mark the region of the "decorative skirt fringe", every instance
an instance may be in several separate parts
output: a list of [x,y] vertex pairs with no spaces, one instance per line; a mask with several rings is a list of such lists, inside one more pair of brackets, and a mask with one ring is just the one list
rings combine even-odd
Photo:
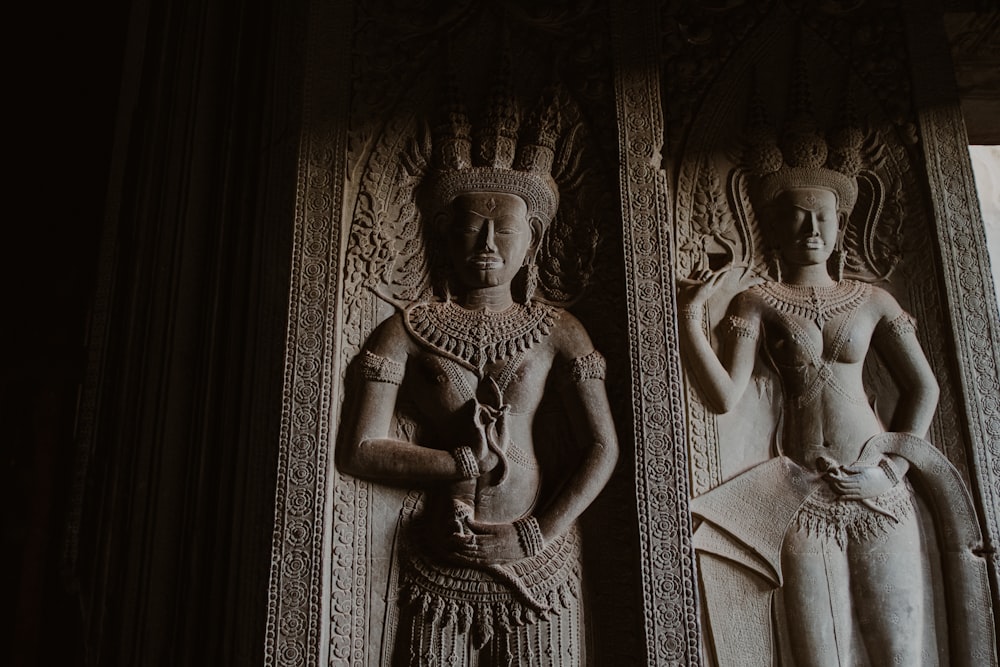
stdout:
[[843,550],[849,541],[867,540],[886,534],[902,520],[914,515],[913,493],[905,480],[880,496],[863,500],[844,500],[825,485],[807,498],[798,511],[795,520],[798,529],[812,536],[833,541]]
[[461,634],[469,633],[475,650],[481,649],[498,633],[510,633],[515,629],[561,613],[580,604],[580,553],[578,532],[574,527],[564,535],[555,539],[537,555],[507,564],[479,568],[465,567],[439,563],[412,548],[408,554],[399,605],[415,616],[415,623],[436,628],[454,627]]

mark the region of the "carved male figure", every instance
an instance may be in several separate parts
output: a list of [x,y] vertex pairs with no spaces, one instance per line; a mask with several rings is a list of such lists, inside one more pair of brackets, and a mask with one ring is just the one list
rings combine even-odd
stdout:
[[[551,109],[535,116],[519,134],[511,113],[502,106],[493,110],[473,149],[465,114],[454,110],[435,137],[436,171],[428,176],[428,242],[445,260],[437,297],[411,303],[376,329],[363,347],[357,412],[339,446],[338,463],[342,471],[388,484],[416,485],[424,489],[423,501],[403,530],[399,620],[393,665],[572,665],[584,662],[578,537],[575,521],[608,481],[617,459],[617,443],[603,381],[605,364],[580,323],[569,312],[534,299],[537,281],[535,261],[544,233],[558,206],[558,189],[550,175],[556,136]],[[555,443],[538,438],[538,406],[554,392],[562,398],[578,456],[554,458]],[[415,405],[421,424],[419,443],[398,438],[392,425],[398,399],[405,395]]]

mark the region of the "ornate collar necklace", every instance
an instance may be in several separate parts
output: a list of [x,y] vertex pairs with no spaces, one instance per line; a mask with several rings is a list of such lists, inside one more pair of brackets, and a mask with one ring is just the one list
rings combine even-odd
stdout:
[[834,317],[852,311],[868,299],[872,289],[869,284],[853,280],[844,280],[831,286],[822,287],[793,285],[779,282],[765,282],[756,287],[766,303],[779,311],[811,320],[822,330],[825,323]]
[[550,333],[559,312],[555,307],[536,302],[528,306],[516,303],[506,310],[498,312],[485,309],[477,310],[466,309],[452,301],[442,302],[418,302],[407,307],[403,314],[404,324],[413,337],[426,346],[475,370],[480,370],[488,363],[510,358],[527,349]]

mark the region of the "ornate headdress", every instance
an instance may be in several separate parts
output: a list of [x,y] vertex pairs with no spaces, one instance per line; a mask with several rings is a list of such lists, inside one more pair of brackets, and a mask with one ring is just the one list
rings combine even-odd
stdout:
[[522,126],[516,104],[508,91],[510,74],[509,63],[504,62],[498,82],[493,88],[488,111],[481,126],[473,135],[472,128],[453,83],[449,83],[448,102],[442,121],[434,130],[433,171],[429,174],[431,203],[434,210],[441,210],[462,194],[472,192],[493,192],[514,194],[525,200],[530,216],[536,216],[547,225],[556,213],[559,200],[558,188],[550,173],[553,163],[559,130],[559,116],[556,95],[547,93]]
[[780,140],[768,123],[760,99],[755,97],[751,107],[751,114],[747,135],[747,145],[743,155],[743,165],[750,173],[752,181],[751,194],[755,207],[765,207],[786,190],[798,187],[815,187],[830,190],[838,197],[838,211],[851,212],[858,198],[857,175],[863,166],[862,157],[863,133],[854,125],[849,103],[844,126],[827,139],[818,131],[811,113],[811,105],[804,64],[800,59],[794,86],[793,112]]

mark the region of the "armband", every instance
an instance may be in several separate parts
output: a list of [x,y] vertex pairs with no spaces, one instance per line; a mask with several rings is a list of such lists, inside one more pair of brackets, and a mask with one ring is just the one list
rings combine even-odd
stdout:
[[477,479],[481,473],[477,460],[470,446],[460,446],[452,451],[452,455],[458,467],[459,472],[464,480]]
[[361,372],[365,380],[389,383],[398,385],[402,382],[405,368],[403,364],[392,359],[375,354],[365,349],[361,361]]
[[542,552],[544,545],[544,541],[540,527],[537,520],[534,516],[528,516],[512,522],[517,534],[519,542],[528,557],[535,556]]
[[900,338],[906,335],[911,334],[916,332],[916,322],[915,317],[904,311],[892,320],[888,321],[886,325],[890,334],[896,338]]
[[735,315],[728,317],[728,325],[729,331],[739,337],[754,340],[758,338],[759,332],[759,328],[748,320],[742,317]]
[[605,358],[596,350],[595,350],[586,355],[573,359],[570,366],[570,376],[573,382],[579,383],[589,379],[597,379],[604,380],[606,376],[606,370],[607,366]]

